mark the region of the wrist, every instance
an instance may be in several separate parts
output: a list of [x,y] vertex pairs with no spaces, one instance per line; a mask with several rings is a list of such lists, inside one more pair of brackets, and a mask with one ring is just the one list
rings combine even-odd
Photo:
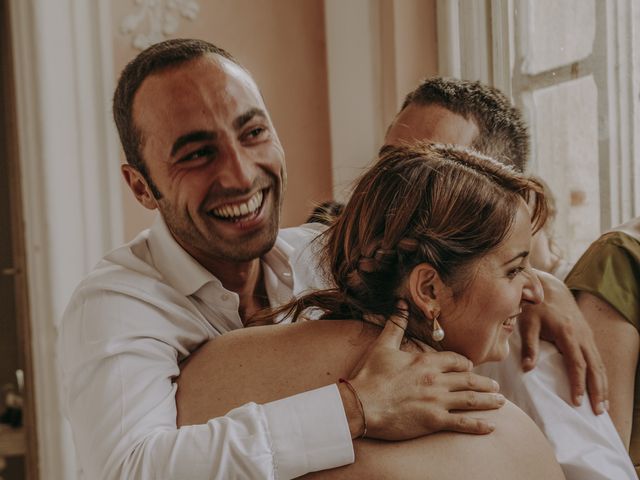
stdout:
[[348,382],[341,379],[340,380],[337,385],[344,409],[352,439],[361,438],[366,435],[366,420],[363,406],[353,386]]

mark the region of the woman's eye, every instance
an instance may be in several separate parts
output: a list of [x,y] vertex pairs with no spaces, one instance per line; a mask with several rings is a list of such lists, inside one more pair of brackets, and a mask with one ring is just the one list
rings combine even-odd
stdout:
[[511,279],[515,278],[517,275],[525,270],[525,268],[521,266],[520,266],[513,269],[508,272],[507,277]]

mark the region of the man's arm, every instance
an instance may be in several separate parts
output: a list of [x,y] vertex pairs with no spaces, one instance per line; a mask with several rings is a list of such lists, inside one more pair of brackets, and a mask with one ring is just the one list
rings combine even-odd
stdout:
[[[178,406],[181,420],[194,419],[206,409],[213,415],[254,398],[264,401],[327,382],[336,382],[354,367],[362,353],[372,347],[372,351],[386,342],[375,342],[381,333],[379,328],[353,321],[315,321],[291,325],[279,325],[238,330],[217,338],[202,347],[184,367],[179,382]],[[348,468],[321,473],[318,478],[422,478],[441,478],[454,479],[470,477],[504,479],[564,478],[555,464],[550,447],[528,417],[512,405],[502,409],[473,414],[497,425],[495,432],[486,436],[459,435],[450,433],[423,436],[408,442],[379,442],[368,439],[356,442],[356,463]],[[403,346],[403,357],[419,360],[422,350],[409,343]],[[213,371],[206,366],[228,359],[225,371]],[[370,397],[362,397],[365,412],[371,412]],[[411,394],[412,384],[399,387]],[[400,398],[407,393],[400,391],[395,394]],[[398,385],[389,385],[389,390],[397,389]],[[414,423],[421,423],[417,416]],[[425,387],[423,394],[428,395]]]
[[[239,475],[249,478],[291,478],[311,471],[336,467],[353,461],[352,437],[359,435],[362,414],[349,399],[343,409],[341,392],[333,385],[262,405],[248,404],[217,418],[205,417],[200,424],[180,428],[176,427],[175,380],[179,373],[178,362],[211,335],[210,326],[186,298],[176,298],[170,309],[146,292],[154,290],[141,284],[138,289],[127,288],[126,293],[103,288],[85,287],[72,301],[63,320],[59,345],[66,412],[70,421],[80,463],[87,478],[103,479],[118,478],[227,478]],[[470,365],[464,358],[446,354],[435,354],[421,366],[408,368],[416,358],[397,350],[403,332],[399,329],[369,353],[359,372],[352,378],[369,407],[372,433],[377,436],[398,436],[397,425],[412,426],[402,433],[407,438],[445,428],[474,433],[487,433],[491,429],[487,422],[473,420],[473,415],[449,414],[451,408],[497,408],[503,402],[493,392],[498,391],[496,382],[468,373]],[[398,384],[405,381],[420,384],[421,388],[401,389]],[[427,374],[434,384],[420,383],[420,378]],[[377,410],[392,412],[386,417],[375,416]],[[225,369],[222,363],[207,368]],[[372,396],[379,388],[384,393]]]
[[[452,352],[399,351],[402,329],[394,325],[381,332],[379,328],[356,321],[307,321],[302,324],[267,326],[238,330],[212,340],[199,349],[182,368],[178,393],[178,424],[193,425],[221,414],[248,401],[262,403],[335,382],[340,378],[349,378],[363,405],[361,410],[354,393],[347,388],[342,392],[347,404],[351,401],[353,416],[352,438],[363,434],[363,409],[367,420],[367,437],[389,440],[409,439],[442,430],[448,430],[486,434],[493,429],[487,419],[477,420],[475,411],[497,408],[504,404],[504,397],[497,393],[498,385],[493,380],[468,372],[471,362]],[[212,370],[209,366],[225,362],[225,370]]]
[[586,319],[593,330],[608,373],[611,404],[609,414],[625,445],[628,449],[632,428],[636,369],[640,344],[640,337],[634,325],[630,323],[616,310],[605,301],[587,292],[579,291],[577,295],[577,302]]
[[177,429],[174,378],[179,374],[178,359],[209,337],[206,320],[198,318],[188,301],[177,302],[170,312],[153,300],[111,291],[84,289],[81,300],[72,301],[63,321],[59,345],[67,415],[71,424],[79,462],[87,479],[136,479],[159,478],[171,479],[226,478],[288,478],[313,470],[338,466],[353,461],[352,446],[337,388],[331,387],[265,405],[247,404],[219,418],[209,419],[201,424]]
[[554,343],[562,354],[569,376],[573,404],[579,406],[587,389],[593,411],[597,414],[603,413],[608,400],[607,381],[605,368],[595,343],[592,331],[580,311],[571,293],[562,281],[547,273],[540,271],[535,271],[543,285],[545,299],[543,303],[536,305],[529,305],[525,307],[519,321],[522,338],[522,367],[527,372],[535,367],[538,355],[540,338]]

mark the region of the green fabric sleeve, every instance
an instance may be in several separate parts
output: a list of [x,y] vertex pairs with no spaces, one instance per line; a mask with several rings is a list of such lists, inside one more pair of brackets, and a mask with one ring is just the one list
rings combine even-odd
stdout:
[[585,291],[605,301],[618,311],[624,318],[640,330],[640,243],[632,237],[621,232],[611,232],[604,235],[590,246],[576,264],[565,280],[568,287],[574,291]]

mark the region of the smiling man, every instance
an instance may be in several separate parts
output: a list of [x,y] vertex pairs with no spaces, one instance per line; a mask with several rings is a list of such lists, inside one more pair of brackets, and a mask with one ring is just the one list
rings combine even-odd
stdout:
[[[136,165],[123,165],[123,175],[139,202],[149,209],[157,208],[176,242],[207,271],[213,272],[225,288],[239,294],[239,315],[244,323],[258,309],[269,306],[267,294],[260,279],[261,271],[259,258],[271,250],[278,236],[280,213],[285,184],[284,153],[256,85],[244,69],[229,59],[212,55],[190,61],[188,66],[175,66],[160,74],[151,75],[144,80],[133,100],[133,119],[141,134],[140,156],[144,159],[142,168]],[[121,120],[120,105],[116,104],[116,117]]]
[[[284,153],[258,88],[249,74],[226,51],[199,40],[169,40],[141,52],[123,71],[114,96],[114,115],[128,164],[122,166],[124,179],[141,205],[160,212],[153,226],[129,243],[108,254],[75,290],[62,321],[59,347],[65,409],[70,421],[82,476],[89,479],[132,478],[194,479],[203,478],[288,478],[353,462],[353,438],[364,436],[383,439],[411,438],[441,430],[489,434],[493,425],[463,410],[497,408],[505,403],[494,381],[469,372],[472,364],[463,357],[450,353],[424,353],[418,363],[399,350],[405,319],[390,321],[372,349],[367,352],[347,383],[334,384],[262,405],[248,404],[204,424],[177,428],[175,396],[179,364],[207,340],[250,324],[253,313],[266,306],[279,306],[304,291],[322,285],[310,243],[319,232],[312,227],[278,230],[285,179]],[[365,418],[360,399],[369,411],[385,413]],[[224,364],[212,364],[209,368],[224,370]],[[399,432],[396,425],[410,426]]]

